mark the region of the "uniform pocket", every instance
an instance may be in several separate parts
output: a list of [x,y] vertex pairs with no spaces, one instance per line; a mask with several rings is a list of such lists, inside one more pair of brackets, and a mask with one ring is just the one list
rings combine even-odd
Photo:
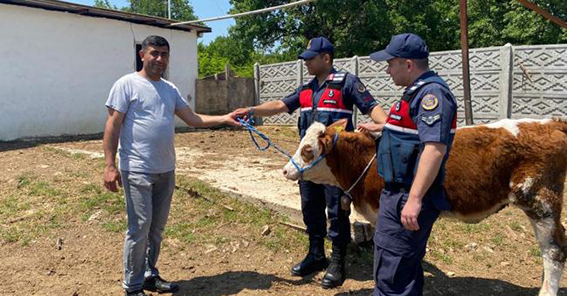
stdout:
[[376,249],[375,255],[377,258],[375,264],[375,274],[374,276],[376,284],[385,292],[394,292],[398,289],[396,281],[396,276],[399,272],[400,263],[402,259],[402,257],[394,255],[386,250],[379,248]]

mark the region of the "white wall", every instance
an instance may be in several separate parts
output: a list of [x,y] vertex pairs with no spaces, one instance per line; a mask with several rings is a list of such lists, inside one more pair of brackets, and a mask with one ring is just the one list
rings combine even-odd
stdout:
[[[105,102],[112,84],[120,77],[135,70],[135,42],[139,43],[149,35],[161,35],[169,41],[171,49],[168,79],[177,85],[184,97],[195,96],[195,80],[198,76],[196,32],[188,32],[135,24],[117,20],[84,16],[68,13],[12,5],[0,4],[0,34],[2,42],[0,46],[0,140],[10,140],[30,137],[87,134],[103,132],[106,115]],[[190,103],[194,108],[194,100]]]

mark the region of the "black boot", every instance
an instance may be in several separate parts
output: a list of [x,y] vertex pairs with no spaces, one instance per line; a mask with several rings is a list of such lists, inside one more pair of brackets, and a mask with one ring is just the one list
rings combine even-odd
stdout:
[[291,271],[292,275],[297,276],[304,276],[312,273],[318,271],[324,270],[328,266],[328,262],[325,256],[324,249],[324,239],[320,239],[310,238],[310,244],[309,251],[305,258],[299,263],[292,267]]
[[328,289],[336,287],[342,285],[345,280],[345,261],[347,248],[347,244],[337,244],[333,243],[332,250],[331,258],[331,262],[324,275],[321,284],[324,289]]

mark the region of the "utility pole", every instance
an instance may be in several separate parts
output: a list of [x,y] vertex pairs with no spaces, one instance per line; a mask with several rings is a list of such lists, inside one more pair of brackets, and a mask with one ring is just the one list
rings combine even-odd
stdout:
[[168,5],[168,19],[171,19],[171,0],[168,0],[167,7]]

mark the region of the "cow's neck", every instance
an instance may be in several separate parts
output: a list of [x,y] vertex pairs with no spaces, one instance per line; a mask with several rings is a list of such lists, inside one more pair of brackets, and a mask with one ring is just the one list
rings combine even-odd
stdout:
[[[376,152],[375,143],[369,136],[361,133],[345,132],[339,133],[339,138],[334,148],[327,156],[327,162],[330,167],[333,174],[343,189],[347,190],[353,185],[362,173]],[[360,195],[364,193],[362,180],[360,186],[356,186],[352,192],[353,198],[357,199],[364,198]],[[376,168],[373,164],[370,170]]]

